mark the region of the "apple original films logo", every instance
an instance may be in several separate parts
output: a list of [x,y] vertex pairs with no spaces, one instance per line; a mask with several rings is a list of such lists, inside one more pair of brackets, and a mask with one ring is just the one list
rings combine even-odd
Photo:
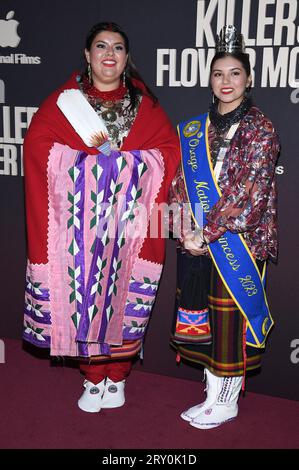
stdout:
[[[18,21],[14,19],[15,11],[9,11],[6,15],[6,19],[0,19],[0,48],[17,48],[21,40],[20,36],[18,34],[17,29],[19,25]],[[29,56],[23,53],[11,53],[7,55],[0,55],[0,64],[9,64],[32,65],[41,64],[41,58],[37,56]]]
[[6,18],[5,20],[0,20],[0,46],[3,47],[13,47],[13,48],[17,47],[21,39],[18,34],[17,31],[17,27],[18,29],[19,22],[14,19],[13,20],[14,15],[14,11],[11,11],[7,13]]

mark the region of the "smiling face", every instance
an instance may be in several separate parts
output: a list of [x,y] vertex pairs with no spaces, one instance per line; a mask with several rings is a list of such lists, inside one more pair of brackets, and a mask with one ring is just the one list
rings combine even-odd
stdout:
[[228,113],[238,107],[244,98],[245,90],[251,83],[251,76],[248,76],[241,62],[235,58],[230,56],[226,56],[215,61],[211,73],[210,82],[214,95],[219,99],[218,107],[218,111],[222,114]]
[[93,83],[96,88],[102,91],[109,91],[118,88],[120,81],[120,77],[126,65],[128,55],[125,46],[124,40],[119,33],[108,31],[103,31],[96,35],[92,43],[89,52],[86,48],[85,53],[87,62],[91,65]]

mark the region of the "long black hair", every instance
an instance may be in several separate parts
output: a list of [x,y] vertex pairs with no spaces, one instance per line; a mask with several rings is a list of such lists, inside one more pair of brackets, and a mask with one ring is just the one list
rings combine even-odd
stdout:
[[[146,84],[141,76],[138,71],[132,60],[130,53],[129,39],[125,32],[121,28],[118,24],[111,22],[101,22],[94,25],[90,30],[86,38],[85,47],[89,52],[90,50],[94,39],[101,31],[107,31],[117,33],[121,35],[124,41],[125,48],[128,55],[126,66],[124,70],[125,72],[125,84],[128,89],[129,94],[131,103],[130,107],[133,111],[137,104],[137,98],[139,94],[144,94],[144,90],[135,85],[134,84],[132,79],[136,79],[142,83],[147,94],[153,101],[155,105],[158,101],[157,98]],[[84,73],[88,78],[87,65]]]

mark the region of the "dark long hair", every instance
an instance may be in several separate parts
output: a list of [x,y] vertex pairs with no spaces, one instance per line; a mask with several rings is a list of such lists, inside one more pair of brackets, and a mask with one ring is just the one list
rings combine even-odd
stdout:
[[[133,110],[137,104],[137,97],[141,94],[145,94],[150,97],[155,104],[158,102],[157,98],[146,84],[141,76],[138,71],[132,60],[130,52],[129,40],[128,37],[118,24],[111,22],[101,22],[94,25],[90,30],[86,38],[85,47],[89,52],[94,39],[99,33],[103,31],[107,31],[117,33],[121,35],[124,41],[125,48],[128,55],[126,66],[124,70],[125,72],[125,83],[129,93],[131,103],[129,107]],[[144,87],[144,90],[140,88],[134,84],[132,79],[136,79],[142,83]],[[87,66],[84,73],[88,78],[87,70]]]

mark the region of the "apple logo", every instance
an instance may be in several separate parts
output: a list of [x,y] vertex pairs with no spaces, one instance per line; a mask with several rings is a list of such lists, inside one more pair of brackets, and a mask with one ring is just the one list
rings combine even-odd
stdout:
[[11,11],[7,13],[6,18],[5,20],[0,20],[0,46],[3,47],[17,47],[19,43],[21,38],[18,36],[17,32],[17,28],[19,24],[19,22],[13,19],[12,19],[14,15],[14,11]]

